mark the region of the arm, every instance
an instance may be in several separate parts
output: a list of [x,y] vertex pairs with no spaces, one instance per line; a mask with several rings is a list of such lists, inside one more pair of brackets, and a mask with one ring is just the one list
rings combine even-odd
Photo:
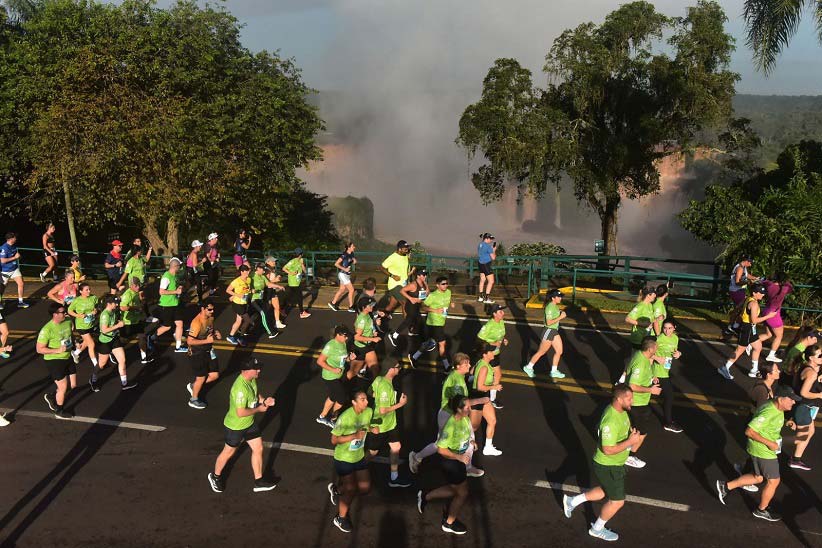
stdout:
[[342,266],[342,257],[340,257],[335,261],[334,265],[337,269],[342,271],[346,272],[346,268],[345,270]]
[[407,401],[407,396],[404,394],[402,394],[397,404],[389,407],[380,407],[379,411],[382,416],[390,412],[395,411],[401,408],[406,405]]
[[316,363],[323,369],[335,374],[340,370],[333,367],[328,364],[327,360],[327,356],[325,354],[321,354],[318,358]]
[[822,393],[813,392],[811,389],[816,379],[816,375],[814,375],[812,371],[807,371],[807,369],[803,375],[802,381],[802,385],[799,394],[801,397],[809,399],[822,399]]
[[356,439],[363,439],[366,433],[364,430],[359,430],[353,434],[349,435],[340,436],[332,434],[331,437],[331,442],[333,445],[337,445],[349,443]]
[[[414,291],[418,288],[416,282],[412,282],[401,288],[400,292],[407,300],[413,304],[417,304],[423,302],[418,298],[413,297],[409,293],[409,291]],[[423,305],[423,311],[429,311],[430,309]]]
[[265,402],[261,402],[260,404],[253,408],[237,408],[236,413],[238,417],[246,417],[251,416],[255,414],[261,413],[265,413],[270,407]]
[[36,349],[37,353],[44,355],[48,354],[52,354],[61,353],[65,352],[66,350],[65,346],[61,345],[60,347],[53,349],[50,348],[45,344],[38,341],[36,344]]
[[751,313],[751,323],[756,324],[761,323],[772,317],[776,314],[776,311],[769,312],[769,313],[763,316],[759,316],[760,310],[759,304],[755,302],[752,302],[750,311]]
[[469,461],[467,453],[459,454],[454,452],[447,448],[437,447],[437,450],[440,455],[446,458],[463,462],[467,465],[471,461]]
[[[67,313],[71,316],[78,319],[83,318],[84,318],[84,314],[80,314],[76,312],[73,306],[69,306],[67,309]],[[77,301],[73,301],[72,304]]]
[[362,335],[363,329],[356,329],[354,337],[354,340],[357,341],[366,343],[371,342],[379,342],[381,339],[378,337],[366,337]]
[[778,442],[768,440],[762,436],[752,428],[748,427],[745,432],[746,437],[755,441],[759,442],[763,444],[773,451],[778,449]]
[[639,442],[640,436],[638,431],[632,428],[629,436],[627,439],[612,446],[601,445],[600,448],[605,455],[612,455],[620,453]]
[[62,284],[57,284],[47,293],[47,297],[53,301],[63,305],[63,301],[57,298],[57,296],[60,291],[62,287]]
[[567,317],[567,315],[565,311],[561,311],[559,316],[557,318],[550,320],[548,320],[545,322],[547,326],[551,326],[558,323]]
[[115,331],[120,328],[124,326],[124,321],[120,320],[112,326],[106,326],[102,325],[102,321],[99,327],[101,332],[104,333],[109,333]]
[[478,378],[477,390],[484,392],[488,392],[492,390],[502,390],[502,384],[486,384],[482,378]]

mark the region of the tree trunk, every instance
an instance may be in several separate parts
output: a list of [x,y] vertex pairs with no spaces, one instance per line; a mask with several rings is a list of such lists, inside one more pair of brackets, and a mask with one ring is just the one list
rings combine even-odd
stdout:
[[176,255],[179,251],[179,227],[176,218],[170,217],[167,222],[167,233],[166,238],[168,245],[169,254]]
[[66,214],[68,227],[73,253],[79,255],[79,246],[76,234],[69,184],[67,179],[64,175],[62,180],[66,210]]
[[558,229],[562,229],[561,209],[560,194],[560,189],[557,185],[555,193],[555,205],[554,226]]
[[153,218],[148,219],[144,218],[143,222],[145,230],[145,234],[149,242],[157,255],[167,255],[168,246],[158,232]]
[[[617,225],[618,209],[620,205],[619,195],[615,198],[610,198],[606,199],[605,205],[597,211],[601,221],[601,238],[604,242],[605,255],[614,256],[618,254],[617,245]],[[597,270],[605,270],[609,269],[609,260],[603,259],[598,262]]]

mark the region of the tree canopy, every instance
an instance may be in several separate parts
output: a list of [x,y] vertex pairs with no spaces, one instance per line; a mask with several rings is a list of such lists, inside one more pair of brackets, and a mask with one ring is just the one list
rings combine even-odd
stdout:
[[[305,236],[309,241],[334,236],[322,198],[307,192],[295,171],[322,157],[313,139],[324,125],[306,98],[310,92],[293,61],[269,52],[251,53],[240,44],[238,20],[222,9],[181,0],[167,9],[159,9],[151,2],[128,0],[119,5],[102,4],[89,0],[42,0],[18,22],[3,22],[7,38],[0,64],[0,105],[0,172],[12,183],[7,192],[30,194],[25,204],[36,217],[63,212],[63,184],[68,182],[76,220],[88,231],[123,222],[142,226],[155,247],[177,252],[179,228],[231,221],[280,233],[283,241],[297,240],[297,231],[318,230]],[[308,212],[318,219],[313,224],[300,221]]]
[[497,59],[484,80],[481,99],[466,108],[460,120],[458,142],[472,156],[481,152],[486,161],[472,174],[472,181],[485,203],[499,200],[510,183],[521,193],[541,197],[549,184],[558,184],[564,174],[572,180],[577,199],[594,210],[600,218],[607,252],[617,254],[616,216],[623,197],[636,199],[659,190],[657,163],[662,157],[694,146],[705,128],[723,122],[729,115],[737,75],[727,69],[734,41],[723,29],[726,18],[718,3],[701,1],[688,9],[685,16],[671,18],[656,12],[650,2],[627,3],[607,16],[601,25],[587,23],[561,33],[548,53],[544,69],[550,81],[544,90],[533,85],[531,72],[512,59]]

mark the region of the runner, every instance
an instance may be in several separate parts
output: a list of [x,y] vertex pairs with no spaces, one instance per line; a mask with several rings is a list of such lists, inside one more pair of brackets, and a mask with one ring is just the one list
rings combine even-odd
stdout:
[[[393,332],[389,333],[388,339],[394,347],[397,347],[400,333],[407,328],[407,332],[409,336],[415,336],[420,333],[419,326],[421,318],[420,310],[421,312],[422,303],[429,295],[429,288],[427,284],[427,272],[424,268],[416,270],[414,279],[400,289],[400,294],[405,298],[403,312],[404,316],[402,321]],[[436,342],[432,341],[431,348],[436,347]]]
[[599,486],[575,496],[563,495],[563,505],[565,518],[570,518],[574,509],[586,502],[595,502],[608,498],[601,509],[596,522],[592,523],[588,532],[590,536],[607,541],[617,541],[620,535],[604,526],[608,523],[625,504],[625,467],[631,448],[641,442],[641,434],[631,424],[628,412],[632,410],[633,394],[630,388],[624,384],[618,384],[614,387],[612,400],[601,417],[598,430],[598,443],[593,459],[593,471]]
[[122,329],[122,337],[127,340],[136,335],[142,364],[152,363],[155,359],[149,355],[149,340],[153,333],[158,327],[156,318],[148,325],[146,321],[142,299],[139,279],[134,278],[129,282],[129,287],[123,294],[120,301],[120,308],[124,325]]
[[665,302],[669,296],[668,288],[668,284],[659,284],[656,289],[656,298],[653,303],[652,307],[653,315],[653,335],[658,336],[662,334],[663,323],[667,317],[667,310],[665,304]]
[[80,336],[82,340],[80,345],[70,352],[75,364],[79,363],[82,352],[86,349],[93,366],[97,366],[98,363],[95,351],[95,341],[93,335],[94,328],[97,322],[97,312],[98,298],[91,294],[91,288],[88,283],[84,282],[78,285],[80,295],[73,300],[67,309],[68,315],[74,318],[74,326],[76,331]]
[[250,268],[250,265],[246,255],[252,240],[251,236],[245,228],[240,228],[234,244],[234,264],[237,269],[242,265],[244,265]]
[[[373,411],[368,405],[368,397],[364,391],[358,390],[352,395],[351,406],[339,416],[331,433],[331,444],[335,446],[333,462],[338,479],[337,484],[329,483],[327,488],[333,504],[339,507],[338,513],[333,520],[333,524],[344,533],[351,533],[352,526],[348,511],[356,496],[364,496],[370,492],[371,480],[364,449],[365,440],[368,433]],[[370,428],[372,433],[377,433],[377,428]]]
[[104,260],[104,265],[108,281],[109,292],[113,295],[124,288],[118,283],[122,278],[124,263],[122,252],[123,245],[120,240],[116,239],[111,243],[112,249],[106,256]]
[[152,251],[150,247],[145,257],[143,253],[142,247],[135,247],[131,250],[131,256],[126,263],[123,273],[117,283],[118,288],[122,288],[128,285],[133,278],[139,279],[141,288],[145,283],[147,265],[151,258]]
[[70,305],[73,300],[78,296],[78,286],[75,282],[75,275],[73,269],[66,269],[64,276],[64,280],[56,285],[47,293],[47,297],[51,300],[60,304]]
[[80,259],[78,255],[72,255],[70,258],[70,269],[74,274],[76,284],[86,280],[86,278],[81,271]]
[[247,330],[251,323],[251,318],[248,312],[248,303],[252,292],[249,278],[250,268],[245,264],[238,265],[238,277],[233,280],[226,289],[226,292],[230,297],[232,311],[235,313],[235,320],[231,327],[226,340],[233,345],[246,346],[245,338]]
[[563,295],[559,289],[553,289],[546,294],[547,303],[544,309],[544,328],[537,351],[522,369],[530,378],[535,378],[534,366],[552,347],[554,352],[550,374],[551,378],[565,378],[565,374],[559,371],[558,367],[563,351],[563,342],[559,332],[560,323],[566,316],[565,312],[558,309]]
[[206,402],[200,397],[201,391],[205,385],[216,381],[219,377],[219,368],[216,354],[213,348],[214,340],[221,340],[221,333],[213,327],[215,312],[215,305],[208,299],[200,302],[200,313],[192,320],[187,338],[193,381],[187,384],[186,388],[190,395],[188,406],[201,411],[207,407]]
[[220,274],[220,258],[218,238],[218,234],[213,232],[208,235],[206,244],[202,247],[202,252],[206,260],[203,262],[204,272],[206,276],[206,281],[205,286],[208,290],[208,297],[214,294],[217,290]]
[[[474,368],[472,397],[477,398],[493,391],[502,391],[502,385],[494,382],[494,370],[490,363],[493,359],[497,349],[494,345],[486,344],[482,356]],[[483,455],[490,456],[501,456],[503,452],[494,446],[493,442],[497,421],[495,407],[489,402],[472,406],[470,416],[473,430],[476,431],[484,418],[486,422],[485,443],[483,450]]]
[[481,241],[478,246],[478,265],[479,273],[478,302],[483,302],[487,304],[492,304],[495,302],[489,298],[495,282],[495,275],[492,269],[493,262],[496,258],[496,249],[497,243],[494,236],[488,233],[480,235]]
[[636,456],[646,438],[650,424],[652,414],[649,406],[651,395],[659,395],[662,391],[653,372],[653,364],[659,361],[665,362],[664,358],[658,358],[657,353],[658,344],[653,336],[644,337],[639,351],[635,353],[626,370],[628,382],[633,394],[632,405],[629,411],[631,423],[640,435],[638,442],[631,445],[630,454],[624,464],[634,468],[643,468],[647,463]]
[[762,405],[773,398],[773,391],[780,376],[780,368],[773,362],[766,362],[759,369],[759,378],[752,387],[749,395],[753,403],[753,408],[754,412]]
[[53,223],[49,223],[45,232],[42,236],[42,246],[46,264],[46,269],[40,275],[40,279],[42,283],[46,283],[46,278],[51,274],[53,280],[56,284],[58,282],[57,267],[58,253],[56,249],[54,235],[56,228]]
[[[784,325],[781,313],[781,309],[785,299],[793,290],[793,285],[788,279],[786,274],[780,271],[773,276],[773,280],[764,280],[763,282],[766,292],[766,298],[767,304],[764,309],[764,315],[773,312],[777,312],[774,316],[765,321],[767,328],[771,333],[773,337],[768,354],[765,359],[779,364],[782,360],[777,357],[775,353],[779,350],[784,334]],[[768,337],[760,334],[760,341],[764,342]]]
[[99,372],[107,365],[110,355],[114,355],[119,372],[122,392],[137,387],[137,382],[128,380],[126,369],[126,356],[120,337],[120,330],[125,326],[124,322],[117,317],[120,300],[117,296],[107,295],[105,299],[105,308],[100,314],[99,322],[98,349],[99,363],[93,367],[89,384],[93,392],[99,392],[100,388],[97,382]]
[[785,358],[780,366],[784,372],[788,374],[792,380],[797,373],[803,361],[802,355],[808,347],[822,342],[822,332],[815,330],[813,326],[801,326],[793,339],[788,345],[788,350],[786,353]]
[[746,291],[748,282],[756,282],[757,278],[749,273],[749,269],[752,265],[752,258],[747,255],[742,255],[738,263],[734,266],[730,278],[729,289],[729,294],[735,308],[731,313],[729,323],[725,329],[725,334],[730,335],[738,334],[737,330],[741,324],[738,317],[741,305],[745,302],[747,296]]
[[266,266],[262,263],[256,263],[254,267],[254,274],[250,277],[251,299],[249,302],[252,324],[256,323],[256,318],[259,317],[263,327],[269,339],[275,338],[279,335],[279,331],[275,328],[273,332],[269,327],[265,307],[265,302],[263,299],[268,283],[266,276]]
[[138,248],[142,250],[144,254],[148,253],[149,251],[153,252],[151,244],[149,244],[144,247],[142,239],[139,235],[133,239],[133,241],[126,254],[123,258],[123,263],[127,264],[132,255],[134,249]]
[[458,513],[468,498],[467,467],[471,465],[472,456],[476,446],[469,416],[470,410],[469,400],[464,396],[458,395],[449,399],[449,408],[451,415],[443,427],[437,442],[438,452],[442,458],[441,465],[447,485],[426,492],[418,490],[417,501],[418,510],[421,515],[429,502],[436,500],[448,500],[441,523],[441,529],[445,532],[457,535],[467,534],[467,528],[457,518]]
[[203,243],[195,239],[191,244],[191,250],[186,259],[186,271],[189,282],[195,289],[198,301],[202,301],[207,290],[207,280],[208,276],[205,270],[204,265],[208,260],[204,253],[202,253]]
[[214,492],[221,493],[225,487],[222,471],[244,441],[251,450],[251,461],[254,478],[253,492],[271,491],[277,484],[264,480],[263,475],[263,446],[260,429],[255,423],[254,416],[266,412],[276,404],[273,397],[265,398],[258,394],[257,380],[263,365],[255,358],[251,357],[241,365],[241,371],[232,385],[229,396],[229,409],[224,419],[225,445],[215,462],[214,471],[208,474],[209,484]]
[[672,416],[674,395],[673,385],[670,379],[670,373],[673,360],[681,358],[681,353],[678,349],[679,339],[674,321],[669,319],[662,322],[662,332],[656,339],[657,345],[656,358],[653,364],[654,377],[658,379],[662,391],[663,407],[663,426],[665,430],[675,433],[681,433],[684,429],[674,421]]
[[286,316],[291,312],[295,305],[299,308],[301,320],[310,317],[311,313],[304,309],[303,303],[302,280],[306,272],[306,268],[303,257],[303,249],[298,247],[294,250],[292,259],[283,267],[283,271],[287,274],[287,284],[286,301],[289,307]]
[[770,521],[778,521],[782,518],[768,508],[780,482],[780,474],[778,457],[782,444],[781,431],[785,422],[784,413],[792,409],[795,403],[801,400],[789,386],[778,386],[774,391],[774,399],[761,406],[745,430],[745,435],[748,439],[747,444],[747,451],[753,463],[753,473],[745,474],[729,482],[717,480],[716,484],[717,494],[721,503],[725,506],[728,493],[738,487],[759,484],[766,480],[765,486],[761,490],[760,501],[753,513],[754,517]]
[[429,338],[421,344],[417,351],[408,356],[411,366],[415,366],[422,353],[438,348],[439,357],[445,372],[449,371],[451,366],[447,356],[447,336],[444,328],[448,313],[448,309],[454,307],[451,298],[452,294],[449,288],[449,282],[447,276],[441,276],[436,279],[436,290],[430,293],[422,303],[423,310],[427,312],[426,323],[426,330]]
[[9,359],[11,355],[13,348],[11,345],[7,345],[9,334],[9,330],[5,319],[0,311],[0,358]]
[[389,314],[395,310],[398,305],[404,302],[404,298],[400,292],[401,288],[405,285],[412,271],[409,268],[409,258],[410,246],[406,240],[401,240],[397,242],[397,251],[386,258],[381,264],[381,271],[388,276],[387,281],[387,285],[389,301],[384,311]]
[[[451,411],[449,407],[449,401],[456,396],[463,396],[467,397],[469,392],[465,378],[471,367],[470,357],[464,353],[457,353],[454,357],[454,366],[443,384],[441,394],[441,405],[437,413],[438,439],[441,434],[443,428],[451,415]],[[418,468],[424,459],[438,453],[436,439],[418,452],[411,451],[408,458],[409,470],[414,474],[418,473]],[[467,469],[467,477],[481,477],[485,471],[475,467],[469,462]],[[490,402],[488,397],[468,399],[469,406],[480,406]]]
[[344,404],[348,401],[347,390],[342,378],[346,363],[355,357],[354,353],[349,353],[347,346],[347,341],[351,331],[344,325],[337,325],[334,330],[334,338],[325,344],[317,361],[322,370],[321,375],[327,391],[327,397],[320,415],[316,419],[317,423],[333,428],[339,411]]
[[366,446],[372,458],[378,454],[379,450],[388,444],[389,450],[389,466],[390,472],[388,486],[394,488],[402,488],[409,487],[411,483],[399,477],[399,456],[401,448],[401,437],[397,424],[396,411],[407,404],[407,396],[403,393],[398,397],[393,384],[402,369],[402,364],[397,362],[388,368],[383,376],[376,376],[369,388],[374,400],[374,405],[371,422],[372,432],[375,427],[377,431],[367,437]]
[[337,259],[334,264],[337,269],[338,279],[340,285],[331,302],[328,303],[329,308],[335,311],[339,311],[339,305],[344,295],[347,293],[349,306],[347,311],[354,312],[354,298],[355,292],[354,287],[351,281],[351,274],[353,266],[357,263],[354,253],[356,247],[354,243],[350,242],[346,244],[343,253]]
[[374,322],[371,315],[376,302],[371,297],[362,297],[357,304],[358,315],[354,325],[354,351],[355,357],[351,362],[351,367],[347,375],[349,380],[353,378],[355,374],[363,377],[368,369],[371,373],[373,379],[379,371],[379,362],[376,352],[376,343],[381,342],[381,337],[375,335]]
[[744,352],[750,354],[752,367],[748,374],[749,377],[755,378],[757,374],[759,356],[763,345],[757,336],[757,324],[761,323],[776,315],[776,310],[761,316],[759,302],[764,297],[765,289],[761,284],[755,284],[752,289],[752,296],[745,299],[740,317],[738,341],[735,355],[716,371],[728,380],[734,379],[729,370]]
[[175,352],[182,353],[189,351],[186,347],[182,346],[183,325],[182,312],[179,306],[182,289],[177,278],[181,262],[178,258],[172,257],[169,262],[168,270],[160,277],[159,288],[158,316],[160,324],[155,336],[160,337],[174,326]]
[[73,414],[65,410],[64,406],[69,388],[76,389],[76,370],[75,365],[70,359],[70,351],[72,344],[72,335],[70,322],[65,321],[66,307],[57,303],[49,303],[49,312],[51,319],[40,331],[37,338],[36,347],[37,353],[42,355],[52,380],[56,386],[56,391],[44,394],[44,399],[57,419],[66,419],[73,418]]
[[[506,307],[502,305],[496,304],[491,307],[491,317],[483,326],[477,335],[477,340],[489,344],[496,347],[495,355],[493,359],[490,363],[494,368],[494,379],[493,384],[497,385],[501,384],[501,367],[499,361],[499,354],[503,345],[507,346],[509,341],[505,337],[505,324],[503,320]],[[490,393],[491,404],[497,409],[501,409],[504,407],[497,397],[497,390],[491,390]]]
[[17,235],[13,232],[8,232],[5,236],[5,242],[0,248],[0,310],[3,310],[2,296],[5,290],[6,285],[13,279],[16,283],[18,291],[18,308],[28,308],[30,305],[23,299],[24,289],[24,280],[19,268],[20,254],[16,245]]
[[791,468],[810,471],[811,467],[801,459],[815,431],[815,419],[822,403],[822,361],[822,347],[814,345],[807,348],[803,354],[805,363],[797,376],[795,384],[795,390],[802,399],[794,408],[794,422],[796,426],[796,436],[793,454],[788,463]]
[[283,329],[287,327],[281,320],[282,297],[286,288],[279,284],[281,278],[276,271],[276,259],[270,255],[265,262],[267,270],[266,269],[267,287],[266,292],[268,296],[267,299],[274,311],[275,325],[276,329]]

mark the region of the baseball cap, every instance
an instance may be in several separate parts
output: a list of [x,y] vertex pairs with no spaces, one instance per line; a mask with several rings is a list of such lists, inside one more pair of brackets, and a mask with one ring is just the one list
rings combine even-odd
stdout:
[[191,244],[192,249],[193,248],[198,247],[203,245],[203,243],[198,240],[195,239]]
[[753,262],[753,258],[748,254],[742,254],[740,257],[740,261],[749,261]]
[[335,336],[339,335],[343,335],[343,334],[347,336],[350,335],[350,331],[348,327],[344,325],[337,325],[334,329],[334,334]]
[[752,293],[762,293],[762,294],[766,293],[766,290],[763,284],[755,284],[752,288]]
[[176,262],[178,264],[182,264],[182,262],[179,258],[175,257],[172,257],[169,262],[169,265]]
[[491,314],[493,314],[497,312],[498,311],[505,310],[507,307],[503,305],[499,304],[494,304],[491,308]]
[[562,292],[558,289],[555,288],[547,292],[547,298],[562,297]]
[[817,330],[810,333],[809,336],[815,337],[818,339],[822,339],[822,331]]
[[215,232],[208,234],[207,240],[210,240],[218,238],[218,234]]
[[787,397],[797,402],[803,399],[795,393],[793,389],[788,386],[784,385],[778,385],[774,391],[774,398]]
[[418,276],[427,276],[428,274],[427,270],[424,268],[420,268],[416,270],[415,275]]
[[298,247],[294,249],[294,255],[302,255],[303,253],[303,249],[300,247]]
[[258,370],[262,369],[263,364],[256,359],[256,358],[252,356],[245,361],[241,365],[241,370],[243,371],[254,370]]
[[122,246],[123,244],[120,240],[116,239],[110,243],[112,244],[110,245],[115,246]]
[[357,303],[357,309],[362,310],[367,307],[376,304],[376,300],[371,297],[367,296],[366,297],[362,297]]
[[484,354],[490,352],[495,352],[498,348],[495,346],[488,343],[485,343],[482,347],[482,354]]
[[407,241],[403,240],[399,240],[397,243],[397,249],[403,248],[410,247],[410,246]]
[[495,238],[496,237],[491,234],[486,232],[487,233],[484,233],[480,236],[482,240],[486,239],[490,239],[494,240]]

